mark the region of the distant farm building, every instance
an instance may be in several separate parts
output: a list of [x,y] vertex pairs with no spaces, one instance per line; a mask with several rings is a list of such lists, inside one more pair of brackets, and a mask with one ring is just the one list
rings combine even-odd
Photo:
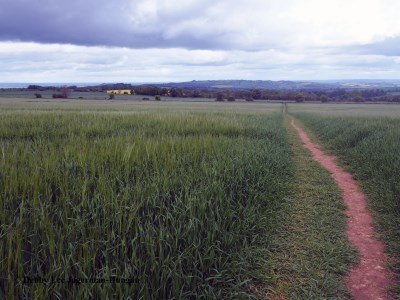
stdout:
[[108,94],[126,95],[130,95],[135,93],[134,92],[133,90],[108,90],[107,93]]

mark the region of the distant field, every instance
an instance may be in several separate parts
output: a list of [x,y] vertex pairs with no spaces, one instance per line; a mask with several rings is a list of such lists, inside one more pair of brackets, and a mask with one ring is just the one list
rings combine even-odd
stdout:
[[[35,99],[35,93],[40,93],[44,99],[52,99],[52,95],[60,92],[58,91],[47,90],[45,91],[23,90],[0,90],[0,98],[28,98]],[[72,99],[94,100],[105,100],[109,99],[109,95],[104,92],[72,92],[69,98]],[[143,98],[147,98],[151,101],[154,101],[155,96],[133,95],[114,95],[115,100],[142,100]],[[203,101],[213,101],[216,99],[210,98],[194,98],[166,97],[162,97],[163,100],[186,101],[196,101],[194,102]]]
[[355,117],[360,116],[391,116],[400,118],[400,104],[340,104],[328,103],[324,104],[320,103],[302,103],[300,104],[292,103],[287,105],[290,107],[289,112],[294,113],[316,113],[320,115],[351,116]]
[[249,103],[243,102],[228,103],[228,102],[221,103],[214,101],[159,101],[137,101],[115,100],[93,100],[71,99],[44,99],[16,98],[0,97],[0,108],[3,113],[7,111],[11,112],[22,111],[30,112],[51,111],[66,111],[86,113],[88,112],[121,113],[135,113],[149,111],[165,111],[181,113],[182,112],[217,112],[247,114],[264,114],[267,112],[279,112],[283,109],[280,103],[253,102]]

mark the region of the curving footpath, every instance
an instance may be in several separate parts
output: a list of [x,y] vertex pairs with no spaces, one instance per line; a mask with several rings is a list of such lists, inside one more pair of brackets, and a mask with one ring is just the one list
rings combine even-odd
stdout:
[[306,148],[312,153],[313,159],[330,172],[335,182],[343,192],[343,201],[347,206],[346,213],[348,217],[346,234],[351,243],[356,247],[360,254],[360,262],[350,270],[350,273],[345,277],[346,284],[355,299],[365,300],[392,299],[388,294],[388,289],[391,283],[389,271],[385,267],[387,258],[384,252],[385,246],[383,242],[375,237],[376,233],[373,227],[373,219],[367,207],[366,197],[350,174],[342,169],[336,162],[336,157],[327,155],[322,151],[318,145],[314,144],[305,132],[292,121],[291,125],[295,128]]

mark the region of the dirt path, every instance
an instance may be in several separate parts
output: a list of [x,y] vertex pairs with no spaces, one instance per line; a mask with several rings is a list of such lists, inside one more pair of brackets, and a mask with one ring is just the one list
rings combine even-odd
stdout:
[[295,124],[294,120],[290,123],[297,131],[306,148],[312,153],[313,159],[319,163],[332,174],[334,180],[343,192],[343,200],[347,206],[346,214],[348,216],[346,233],[351,243],[356,247],[360,254],[360,263],[352,268],[345,280],[348,288],[351,292],[355,299],[392,299],[387,295],[387,290],[390,285],[390,276],[389,272],[385,267],[385,263],[386,257],[384,253],[385,246],[382,241],[373,238],[376,234],[373,228],[373,219],[367,208],[366,197],[350,174],[342,169],[336,162],[336,157],[327,155],[321,150],[319,146],[313,143],[305,132]]

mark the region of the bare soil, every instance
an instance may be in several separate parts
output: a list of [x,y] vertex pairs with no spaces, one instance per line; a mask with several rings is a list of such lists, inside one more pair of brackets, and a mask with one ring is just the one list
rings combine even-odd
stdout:
[[347,207],[346,213],[348,217],[346,233],[350,241],[360,253],[360,262],[351,269],[345,280],[347,287],[351,292],[355,299],[392,299],[388,292],[391,282],[391,275],[386,266],[388,258],[385,254],[385,244],[378,238],[373,226],[373,218],[367,207],[367,199],[350,173],[343,170],[337,163],[337,157],[325,154],[319,145],[313,143],[307,134],[292,121],[292,125],[298,133],[306,148],[312,153],[313,159],[320,164],[331,173],[334,180],[339,187],[343,192],[343,200]]

